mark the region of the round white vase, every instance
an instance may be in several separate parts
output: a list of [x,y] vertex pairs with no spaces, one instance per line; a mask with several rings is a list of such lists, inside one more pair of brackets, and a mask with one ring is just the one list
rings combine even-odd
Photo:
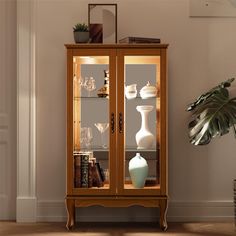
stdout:
[[154,135],[149,131],[148,124],[148,116],[149,112],[153,110],[153,106],[143,105],[145,106],[137,106],[136,108],[139,113],[140,111],[142,121],[141,122],[141,126],[140,130],[136,133],[136,142],[139,150],[140,149],[147,149],[152,147],[154,140]]
[[148,175],[148,166],[147,161],[139,154],[141,153],[136,153],[136,156],[132,158],[129,162],[129,171],[133,186],[136,188],[143,188],[145,184],[146,179]]

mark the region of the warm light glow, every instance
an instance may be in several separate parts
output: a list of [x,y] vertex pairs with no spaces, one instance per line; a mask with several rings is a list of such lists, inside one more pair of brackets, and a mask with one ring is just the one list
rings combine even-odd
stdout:
[[125,56],[125,64],[159,64],[160,62],[160,56]]
[[81,64],[109,64],[109,57],[107,56],[77,56],[79,57],[74,57],[74,58],[76,62],[76,63]]
[[92,57],[87,56],[82,56],[79,58],[84,59],[88,59]]

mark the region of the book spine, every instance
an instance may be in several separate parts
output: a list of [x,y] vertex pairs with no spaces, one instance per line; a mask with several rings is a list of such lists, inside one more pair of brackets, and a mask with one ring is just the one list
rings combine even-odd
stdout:
[[81,160],[80,156],[74,156],[74,187],[76,188],[80,188],[81,186]]
[[93,164],[94,163],[90,162],[88,164],[88,186],[90,189],[93,185],[93,177],[92,168]]
[[81,187],[84,188],[88,188],[89,184],[89,172],[88,168],[89,162],[89,155],[84,154],[82,155],[81,156]]
[[94,165],[92,166],[92,170],[93,186],[96,187],[102,187],[104,185],[99,173],[98,169],[96,165]]
[[101,167],[100,166],[99,162],[96,162],[95,164],[98,170],[100,177],[103,183],[105,180],[105,176],[103,171]]
[[128,38],[124,38],[120,40],[119,39],[119,43],[159,43],[162,41],[158,38],[150,38],[134,37],[126,37]]

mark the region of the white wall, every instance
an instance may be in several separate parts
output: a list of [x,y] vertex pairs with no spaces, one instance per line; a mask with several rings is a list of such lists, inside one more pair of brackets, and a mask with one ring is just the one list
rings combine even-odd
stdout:
[[[236,50],[236,18],[189,18],[189,0],[120,0],[118,1],[103,1],[101,2],[118,2],[118,39],[127,36],[137,36],[160,37],[163,43],[169,43],[168,57],[169,87],[169,188],[170,202],[169,217],[175,220],[208,219],[226,219],[233,216],[232,198],[233,200],[232,181],[236,176],[236,160],[235,155],[236,149],[235,140],[232,134],[213,141],[210,145],[202,147],[190,145],[188,141],[187,124],[189,115],[185,110],[187,105],[202,92],[228,78],[236,76],[236,64],[235,60]],[[66,135],[66,51],[64,47],[64,43],[73,43],[72,27],[75,23],[83,21],[87,22],[87,11],[88,3],[100,1],[72,0],[38,0],[37,5],[36,63],[37,89],[37,180],[38,220],[58,220],[65,219],[64,205],[63,201],[65,196]],[[117,210],[118,220],[139,218],[146,219],[154,219],[156,215],[156,210],[137,208],[132,208],[131,212],[124,209]],[[97,211],[101,211],[100,220],[116,215],[109,209],[103,209],[96,207],[80,210],[80,220],[85,220],[90,216],[97,215]]]
[[15,202],[16,194],[16,0],[9,1],[5,0],[1,0],[0,3],[0,220],[7,220],[15,218],[16,206]]

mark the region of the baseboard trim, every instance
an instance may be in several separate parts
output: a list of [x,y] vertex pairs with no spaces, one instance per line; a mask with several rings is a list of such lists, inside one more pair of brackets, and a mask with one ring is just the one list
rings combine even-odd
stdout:
[[[233,202],[229,201],[215,201],[193,202],[180,202],[174,201],[169,203],[169,206],[167,218],[169,222],[208,222],[212,221],[217,222],[226,222],[234,220],[234,207]],[[139,215],[137,215],[137,210],[135,210],[135,206],[127,215],[126,209],[120,210],[116,208],[111,211],[103,211],[101,207],[94,206],[96,207],[84,208],[80,208],[79,212],[80,213],[76,215],[76,219],[81,222],[92,222],[90,221],[99,222],[156,222],[159,216],[157,211],[153,211],[153,208],[150,209],[150,213],[148,210],[142,211],[139,210]],[[36,218],[38,222],[65,222],[67,218],[66,212],[65,205],[64,201],[38,201],[37,206],[37,218]],[[116,215],[113,211],[117,211]]]
[[5,194],[0,194],[0,221],[3,220],[10,220],[15,219],[15,217],[14,212],[11,211],[9,206],[10,206],[9,200],[9,196]]
[[191,202],[187,202],[173,201],[175,202],[170,202],[168,212],[168,220],[171,222],[191,222],[195,221],[202,222],[207,222],[212,221],[216,222],[233,221],[234,217],[234,206],[233,201],[211,201]]
[[17,222],[36,222],[37,204],[37,199],[34,197],[17,197],[16,206],[16,218]]

